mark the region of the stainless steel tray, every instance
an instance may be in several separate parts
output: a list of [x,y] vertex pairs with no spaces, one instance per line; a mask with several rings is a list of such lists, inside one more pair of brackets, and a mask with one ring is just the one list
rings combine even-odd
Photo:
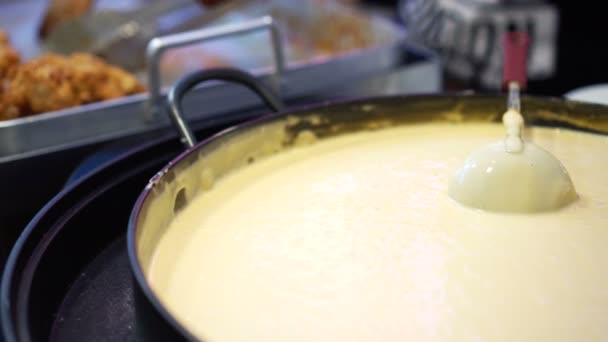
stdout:
[[[269,15],[256,19],[161,37],[153,39],[148,46],[149,69],[147,75],[150,93],[141,94],[13,120],[0,121],[0,163],[22,159],[154,130],[170,124],[164,112],[164,97],[166,86],[161,84],[159,61],[163,53],[173,48],[212,40],[225,39],[260,31],[269,31],[271,40],[268,47],[261,46],[257,48],[273,51],[274,67],[257,68],[249,71],[273,86],[285,100],[311,95],[367,78],[395,67],[402,61],[402,47],[406,34],[400,27],[381,17],[371,17],[372,33],[381,43],[366,49],[357,50],[328,59],[319,59],[308,62],[286,62],[281,36],[276,23]],[[256,99],[245,90],[233,85],[217,83],[196,89],[184,102],[184,107],[189,119],[211,118],[221,113],[257,105]]]

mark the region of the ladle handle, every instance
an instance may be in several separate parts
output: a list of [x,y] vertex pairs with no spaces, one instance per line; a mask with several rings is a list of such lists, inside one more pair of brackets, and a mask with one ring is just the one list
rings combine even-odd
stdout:
[[529,37],[526,32],[518,31],[507,31],[503,38],[503,89],[509,89],[509,84],[516,83],[520,90],[525,90],[527,83],[527,64],[529,41]]
[[185,94],[190,90],[200,84],[207,81],[226,81],[240,84],[245,86],[257,94],[270,109],[276,112],[284,110],[284,105],[278,96],[277,96],[268,88],[249,73],[235,69],[225,68],[219,68],[217,69],[203,70],[190,73],[178,80],[170,90],[167,97],[167,102],[170,109],[169,114],[172,122],[180,133],[183,143],[189,148],[196,144],[196,138],[185,121],[182,114],[183,113],[182,100]]

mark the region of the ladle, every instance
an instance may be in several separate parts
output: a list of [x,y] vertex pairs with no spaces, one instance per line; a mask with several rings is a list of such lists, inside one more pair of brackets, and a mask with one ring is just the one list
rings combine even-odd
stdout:
[[560,161],[547,151],[536,145],[523,139],[524,120],[521,114],[520,91],[526,84],[526,64],[528,40],[526,32],[507,32],[504,39],[504,65],[503,78],[509,91],[507,110],[503,115],[502,120],[506,130],[506,137],[502,140],[483,147],[469,155],[462,166],[455,173],[449,183],[448,192],[449,196],[464,205],[483,210],[503,212],[538,212],[559,209],[578,198],[573,184],[567,171]]

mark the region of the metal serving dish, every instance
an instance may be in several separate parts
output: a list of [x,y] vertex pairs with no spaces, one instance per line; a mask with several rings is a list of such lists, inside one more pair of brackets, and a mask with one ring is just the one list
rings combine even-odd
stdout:
[[[406,35],[401,27],[382,17],[357,14],[369,22],[371,42],[369,46],[334,55],[306,60],[299,59],[286,48],[285,32],[279,32],[286,26],[278,24],[272,16],[272,8],[250,11],[249,16],[242,16],[243,20],[223,20],[223,24],[156,38],[149,43],[147,51],[148,70],[138,76],[149,85],[150,94],[141,94],[12,120],[0,121],[0,163],[49,153],[155,130],[168,125],[162,104],[166,86],[172,84],[177,74],[167,77],[167,71],[161,68],[161,57],[169,51],[200,43],[211,44],[249,41],[248,48],[253,44],[252,60],[256,60],[249,70],[258,77],[272,84],[275,91],[287,100],[317,93],[323,90],[360,80],[393,68],[404,60],[402,45]],[[204,91],[195,90],[186,104],[191,119],[211,117],[220,113],[244,108],[256,103],[254,98],[234,85],[213,84],[206,86]],[[193,71],[185,67],[176,69],[180,72]],[[309,11],[304,11],[301,15],[316,15]],[[270,34],[270,39],[264,39],[264,31]],[[259,44],[269,44],[265,48]]]

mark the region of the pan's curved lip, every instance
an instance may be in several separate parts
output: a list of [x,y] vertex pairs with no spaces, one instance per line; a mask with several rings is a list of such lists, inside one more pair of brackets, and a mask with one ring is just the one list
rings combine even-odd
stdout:
[[138,198],[132,211],[129,219],[127,237],[127,249],[130,267],[136,282],[147,299],[164,320],[168,322],[171,326],[187,339],[193,341],[197,340],[191,333],[170,314],[160,302],[159,298],[155,295],[147,281],[137,255],[137,246],[135,236],[138,217],[144,202],[150,193],[149,187],[147,187]]

